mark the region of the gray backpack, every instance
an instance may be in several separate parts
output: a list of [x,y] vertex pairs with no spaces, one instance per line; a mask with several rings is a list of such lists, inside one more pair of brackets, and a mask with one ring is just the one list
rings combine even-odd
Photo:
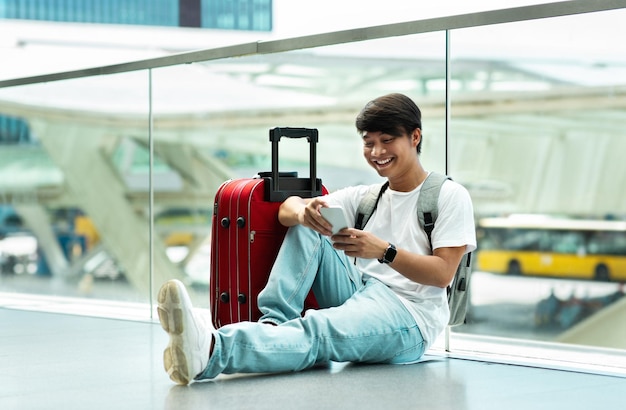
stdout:
[[[448,325],[453,326],[464,324],[468,308],[471,267],[471,252],[464,254],[458,267],[453,280],[447,289],[450,318]],[[432,248],[431,236],[438,214],[438,199],[441,186],[449,177],[432,171],[424,182],[418,199],[417,210],[419,224],[426,233]],[[366,196],[362,200],[357,209],[355,229],[363,229],[376,208],[380,198],[388,187],[389,182],[379,185],[373,185]]]

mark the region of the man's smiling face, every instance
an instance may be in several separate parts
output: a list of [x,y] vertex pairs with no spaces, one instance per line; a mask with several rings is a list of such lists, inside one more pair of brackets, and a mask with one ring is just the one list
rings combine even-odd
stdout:
[[420,130],[416,129],[410,137],[405,133],[399,136],[395,136],[379,132],[365,132],[363,135],[363,154],[367,162],[377,171],[380,176],[389,178],[402,173],[411,168],[415,164],[416,154],[416,148],[421,138]]

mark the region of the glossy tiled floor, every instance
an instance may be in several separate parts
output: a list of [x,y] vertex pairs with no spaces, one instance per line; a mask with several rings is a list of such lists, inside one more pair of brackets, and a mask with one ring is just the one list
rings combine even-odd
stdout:
[[162,369],[161,354],[168,338],[158,324],[16,310],[0,308],[0,410],[53,409],[178,409],[482,409],[586,409],[623,408],[626,378],[622,378],[447,358],[432,356],[422,363],[405,366],[363,366],[338,364],[294,374],[221,376],[215,380],[182,387],[172,384]]

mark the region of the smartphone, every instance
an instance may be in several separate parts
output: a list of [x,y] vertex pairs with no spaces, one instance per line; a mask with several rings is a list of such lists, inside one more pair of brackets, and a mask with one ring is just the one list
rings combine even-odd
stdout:
[[342,229],[350,226],[344,213],[343,208],[336,206],[332,207],[326,207],[320,208],[320,212],[325,219],[332,225],[332,233],[333,235],[337,233]]

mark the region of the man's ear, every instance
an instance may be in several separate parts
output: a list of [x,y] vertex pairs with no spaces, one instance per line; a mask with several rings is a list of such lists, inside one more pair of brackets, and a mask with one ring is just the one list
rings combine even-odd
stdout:
[[417,128],[412,132],[411,139],[412,144],[415,148],[420,143],[421,139],[421,130],[418,128]]

